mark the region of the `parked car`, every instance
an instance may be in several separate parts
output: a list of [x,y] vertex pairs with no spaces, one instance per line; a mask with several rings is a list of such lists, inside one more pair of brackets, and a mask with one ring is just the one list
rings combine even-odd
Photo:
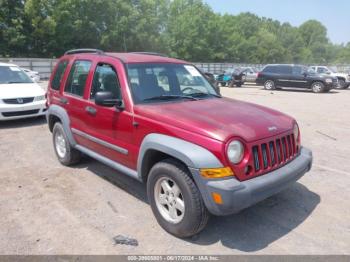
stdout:
[[240,68],[233,68],[229,69],[226,69],[223,74],[219,75],[217,79],[218,83],[222,86],[226,86],[233,87],[235,84],[237,87],[241,87],[244,84],[245,80],[245,75],[244,70],[243,70]]
[[257,83],[264,85],[264,89],[271,90],[278,88],[286,87],[311,89],[315,93],[327,92],[336,87],[338,83],[337,82],[337,78],[327,75],[322,75],[318,74],[312,69],[302,65],[297,65],[278,64],[274,65],[267,65],[258,75],[257,79]]
[[46,104],[45,91],[36,83],[23,71],[16,65],[12,64],[0,63],[0,120],[9,120],[21,118],[34,117],[44,115],[46,110]]
[[[162,56],[131,53],[104,53],[100,50],[69,50],[58,62],[51,77],[48,87],[48,102],[49,106],[47,117],[49,130],[52,132],[54,149],[58,159],[64,165],[72,165],[79,162],[82,153],[96,159],[129,176],[147,184],[148,199],[156,219],[165,230],[178,237],[189,237],[201,231],[207,223],[210,214],[225,215],[236,213],[288,187],[310,170],[312,163],[312,152],[301,146],[299,126],[293,118],[277,111],[242,101],[221,97],[203,75],[191,63]],[[182,85],[179,80],[188,76],[200,78],[194,86]],[[169,80],[164,81],[165,75]]]
[[232,78],[232,74],[234,70],[233,68],[229,69],[224,70],[222,74],[217,75],[217,78],[216,79],[219,85],[224,87],[228,85],[228,84],[231,80]]
[[245,82],[256,83],[256,81],[258,74],[259,71],[256,68],[252,67],[241,67],[241,69],[245,75]]
[[218,93],[220,93],[220,89],[218,85],[218,83],[215,77],[215,75],[209,72],[204,71],[202,68],[198,68],[199,71],[206,77],[209,82],[210,83],[214,86]]
[[23,70],[33,81],[38,83],[39,81],[40,83],[40,76],[39,72],[30,70],[25,68],[21,68],[21,70]]
[[320,74],[324,74],[332,76],[337,78],[338,80],[338,85],[335,87],[341,89],[345,89],[349,87],[350,85],[350,74],[344,73],[339,73],[335,70],[333,70],[325,66],[312,66],[309,68],[312,68],[316,73]]

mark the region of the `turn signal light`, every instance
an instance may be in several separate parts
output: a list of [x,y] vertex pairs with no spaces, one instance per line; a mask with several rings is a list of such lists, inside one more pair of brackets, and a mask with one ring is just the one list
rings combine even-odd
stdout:
[[221,204],[219,205],[223,204],[223,201],[221,195],[219,193],[213,192],[212,195],[212,197],[214,201],[216,204]]
[[234,174],[230,167],[226,167],[224,168],[218,168],[204,169],[200,169],[200,172],[203,177],[208,178],[221,178],[225,177],[234,176]]

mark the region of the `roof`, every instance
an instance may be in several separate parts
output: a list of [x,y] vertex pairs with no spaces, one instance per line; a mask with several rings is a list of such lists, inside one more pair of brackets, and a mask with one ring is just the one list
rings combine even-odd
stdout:
[[161,56],[154,55],[135,53],[106,53],[107,55],[115,57],[120,59],[125,63],[173,63],[184,64],[188,64],[188,62],[182,60]]
[[12,66],[10,67],[14,66],[15,67],[19,67],[17,65],[8,63],[4,63],[0,62],[0,66],[8,66],[6,67]]

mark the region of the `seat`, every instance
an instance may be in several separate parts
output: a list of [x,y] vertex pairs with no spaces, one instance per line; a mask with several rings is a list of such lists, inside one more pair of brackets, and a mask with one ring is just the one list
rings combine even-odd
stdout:
[[116,98],[120,98],[120,90],[118,82],[115,74],[108,74],[104,76],[103,83],[103,87],[105,91],[109,91],[112,92],[114,97]]
[[159,86],[157,78],[154,74],[142,74],[139,79],[140,87],[134,90],[138,90],[136,96],[141,100],[143,100],[157,96],[163,95],[164,94],[164,90]]
[[73,93],[80,96],[83,96],[85,86],[86,82],[86,81],[88,74],[83,74],[79,75],[78,79],[78,83],[75,89],[74,91],[73,89]]

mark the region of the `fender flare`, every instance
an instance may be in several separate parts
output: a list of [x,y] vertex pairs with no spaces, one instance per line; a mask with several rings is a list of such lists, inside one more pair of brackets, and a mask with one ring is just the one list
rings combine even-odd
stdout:
[[141,178],[148,174],[142,174],[142,168],[144,163],[144,157],[148,150],[156,150],[171,156],[183,162],[187,167],[196,169],[205,168],[220,168],[224,165],[219,161],[215,155],[205,148],[187,141],[177,138],[161,134],[152,133],[146,136],[143,140],[140,149],[138,157],[137,166],[138,174]]
[[51,105],[48,109],[46,114],[47,120],[48,124],[49,123],[49,119],[51,115],[53,115],[59,118],[61,122],[64,129],[66,135],[67,135],[69,142],[73,147],[77,144],[74,138],[70,128],[70,120],[68,115],[65,109],[64,108],[57,105]]

